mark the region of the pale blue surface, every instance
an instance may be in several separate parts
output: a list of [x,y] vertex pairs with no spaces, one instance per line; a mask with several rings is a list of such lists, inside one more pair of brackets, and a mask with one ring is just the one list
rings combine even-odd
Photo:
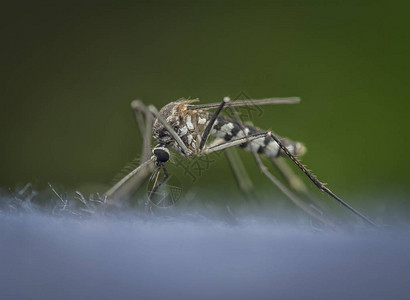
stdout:
[[202,218],[154,219],[146,223],[134,216],[105,218],[101,217],[78,220],[68,217],[54,217],[37,213],[21,214],[0,213],[0,294],[3,299],[225,299],[410,299],[410,240],[408,232],[376,232],[370,231],[350,233],[317,231],[312,227],[278,224],[261,219],[240,220],[238,225],[227,225],[222,222]]

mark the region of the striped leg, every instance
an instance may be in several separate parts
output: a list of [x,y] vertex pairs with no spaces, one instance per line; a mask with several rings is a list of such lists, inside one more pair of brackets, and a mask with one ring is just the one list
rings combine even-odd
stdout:
[[278,170],[280,174],[287,183],[289,187],[290,187],[299,194],[302,195],[305,200],[311,205],[319,211],[324,210],[324,205],[315,200],[309,192],[308,188],[304,183],[299,176],[297,176],[284,160],[284,158],[280,157],[274,158],[270,157],[269,159],[274,167]]
[[[258,154],[253,151],[252,152],[257,163],[259,168],[263,174],[283,192],[292,202],[303,210],[310,215],[316,219],[331,227],[335,227],[335,225],[331,222],[321,215],[314,209],[301,200],[285,186],[272,174],[271,174],[263,164]],[[204,153],[208,153],[232,147],[242,143],[247,142],[248,137],[248,142],[255,139],[268,136],[272,133],[268,132],[261,132],[254,136],[251,135],[246,137],[233,140],[205,149]]]
[[[310,172],[303,166],[295,156],[279,138],[270,132],[266,132],[265,138],[273,139],[280,148],[283,153],[290,158],[321,191],[323,191],[336,200],[345,207],[369,224],[379,228],[376,224],[369,219],[340,198],[336,195],[329,189]],[[255,158],[257,158],[258,164],[260,166],[261,170],[268,178],[273,178],[270,176],[268,176],[266,168],[261,162],[259,157],[255,156],[255,151],[251,146],[251,150],[254,154]],[[235,117],[237,122],[241,128],[244,135],[245,135],[245,128],[233,107],[230,107]],[[230,146],[224,145],[219,145],[222,149]],[[302,152],[303,150],[303,145],[300,145]],[[281,188],[282,192],[284,190]],[[297,143],[295,146],[297,147]]]
[[[220,143],[215,145],[215,143],[203,149],[203,153],[209,153],[237,146],[244,143],[248,143],[256,139],[264,138],[269,137],[271,133],[262,131],[258,132],[248,135],[246,135],[244,131],[245,127],[239,117],[235,109],[229,105],[230,103],[229,98],[225,97],[223,102],[227,103],[236,119],[237,124],[241,127],[241,129],[244,133],[244,137],[233,139],[229,141]],[[335,227],[332,223],[302,201],[277,179],[270,173],[262,163],[258,155],[252,149],[251,153],[252,152],[257,162],[259,167],[264,175],[268,177],[288,198],[303,210],[313,217],[330,226]],[[235,173],[234,172],[235,176],[240,176],[240,173]],[[217,139],[216,142],[221,140],[222,139]],[[222,103],[220,107],[223,107]]]
[[[262,162],[259,156],[255,151],[251,150],[252,154],[254,157],[261,172],[274,184],[296,205],[307,213],[311,216],[327,225],[331,227],[335,227],[335,225],[329,220],[309,206],[299,198],[285,186],[271,173],[270,173],[266,167]],[[245,127],[233,106],[229,106],[234,116],[236,121],[241,128],[244,133]],[[271,132],[267,132],[265,136],[270,136]]]
[[270,137],[275,141],[284,152],[302,171],[316,186],[318,188],[326,193],[359,217],[364,221],[373,226],[379,229],[379,226],[344,201],[330,190],[309,171],[305,168],[293,154],[289,152],[289,151],[283,144],[278,137],[269,132]]
[[322,215],[316,210],[301,200],[275,177],[272,173],[270,173],[266,167],[262,162],[258,154],[254,152],[252,152],[253,155],[261,172],[273,183],[296,205],[308,214],[316,219],[333,228],[336,228],[335,224]]

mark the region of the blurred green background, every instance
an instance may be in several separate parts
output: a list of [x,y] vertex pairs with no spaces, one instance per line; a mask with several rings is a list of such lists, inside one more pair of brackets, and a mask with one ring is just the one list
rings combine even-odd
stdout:
[[[336,192],[349,191],[359,193],[382,190],[408,192],[410,161],[408,157],[409,103],[409,19],[406,7],[375,1],[287,1],[251,2],[171,1],[167,2],[81,1],[20,1],[3,7],[1,14],[1,116],[0,185],[6,187],[30,181],[43,184],[52,181],[75,187],[91,183],[108,185],[114,175],[140,152],[141,140],[129,103],[137,98],[160,107],[169,102],[182,97],[200,98],[203,102],[216,102],[227,96],[236,97],[241,91],[254,98],[286,96],[301,96],[302,104],[263,107],[263,115],[252,120],[256,125],[305,143],[309,150],[302,161]],[[234,180],[223,157],[208,169],[194,185],[234,187]],[[269,184],[260,174],[249,153],[240,153],[257,186]],[[170,167],[181,178],[185,178],[182,169]]]

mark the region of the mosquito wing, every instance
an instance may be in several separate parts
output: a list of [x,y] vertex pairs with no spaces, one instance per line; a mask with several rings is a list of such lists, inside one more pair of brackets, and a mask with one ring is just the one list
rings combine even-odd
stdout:
[[[232,107],[251,106],[261,105],[274,104],[293,104],[298,103],[300,102],[300,98],[296,97],[289,97],[287,98],[270,98],[255,100],[250,99],[248,100],[243,100],[233,101],[228,104]],[[187,105],[186,109],[190,110],[205,109],[211,109],[218,108],[220,104],[220,102],[216,103],[214,103],[198,105]]]

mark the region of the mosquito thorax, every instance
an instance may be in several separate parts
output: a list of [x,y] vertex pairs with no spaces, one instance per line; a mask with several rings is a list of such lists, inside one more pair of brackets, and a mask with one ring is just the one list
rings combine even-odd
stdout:
[[207,112],[201,109],[187,109],[187,106],[198,101],[197,99],[187,100],[186,99],[175,101],[170,103],[161,108],[159,112],[162,117],[166,120],[169,125],[181,139],[188,151],[184,149],[178,144],[164,125],[159,119],[155,119],[153,126],[153,137],[162,145],[168,148],[172,147],[182,155],[188,157],[193,154],[198,154],[200,151],[200,145],[202,134],[205,129],[209,117]]
[[170,153],[168,149],[162,145],[157,145],[152,151],[153,156],[156,162],[161,163],[165,163],[169,160],[170,156]]

